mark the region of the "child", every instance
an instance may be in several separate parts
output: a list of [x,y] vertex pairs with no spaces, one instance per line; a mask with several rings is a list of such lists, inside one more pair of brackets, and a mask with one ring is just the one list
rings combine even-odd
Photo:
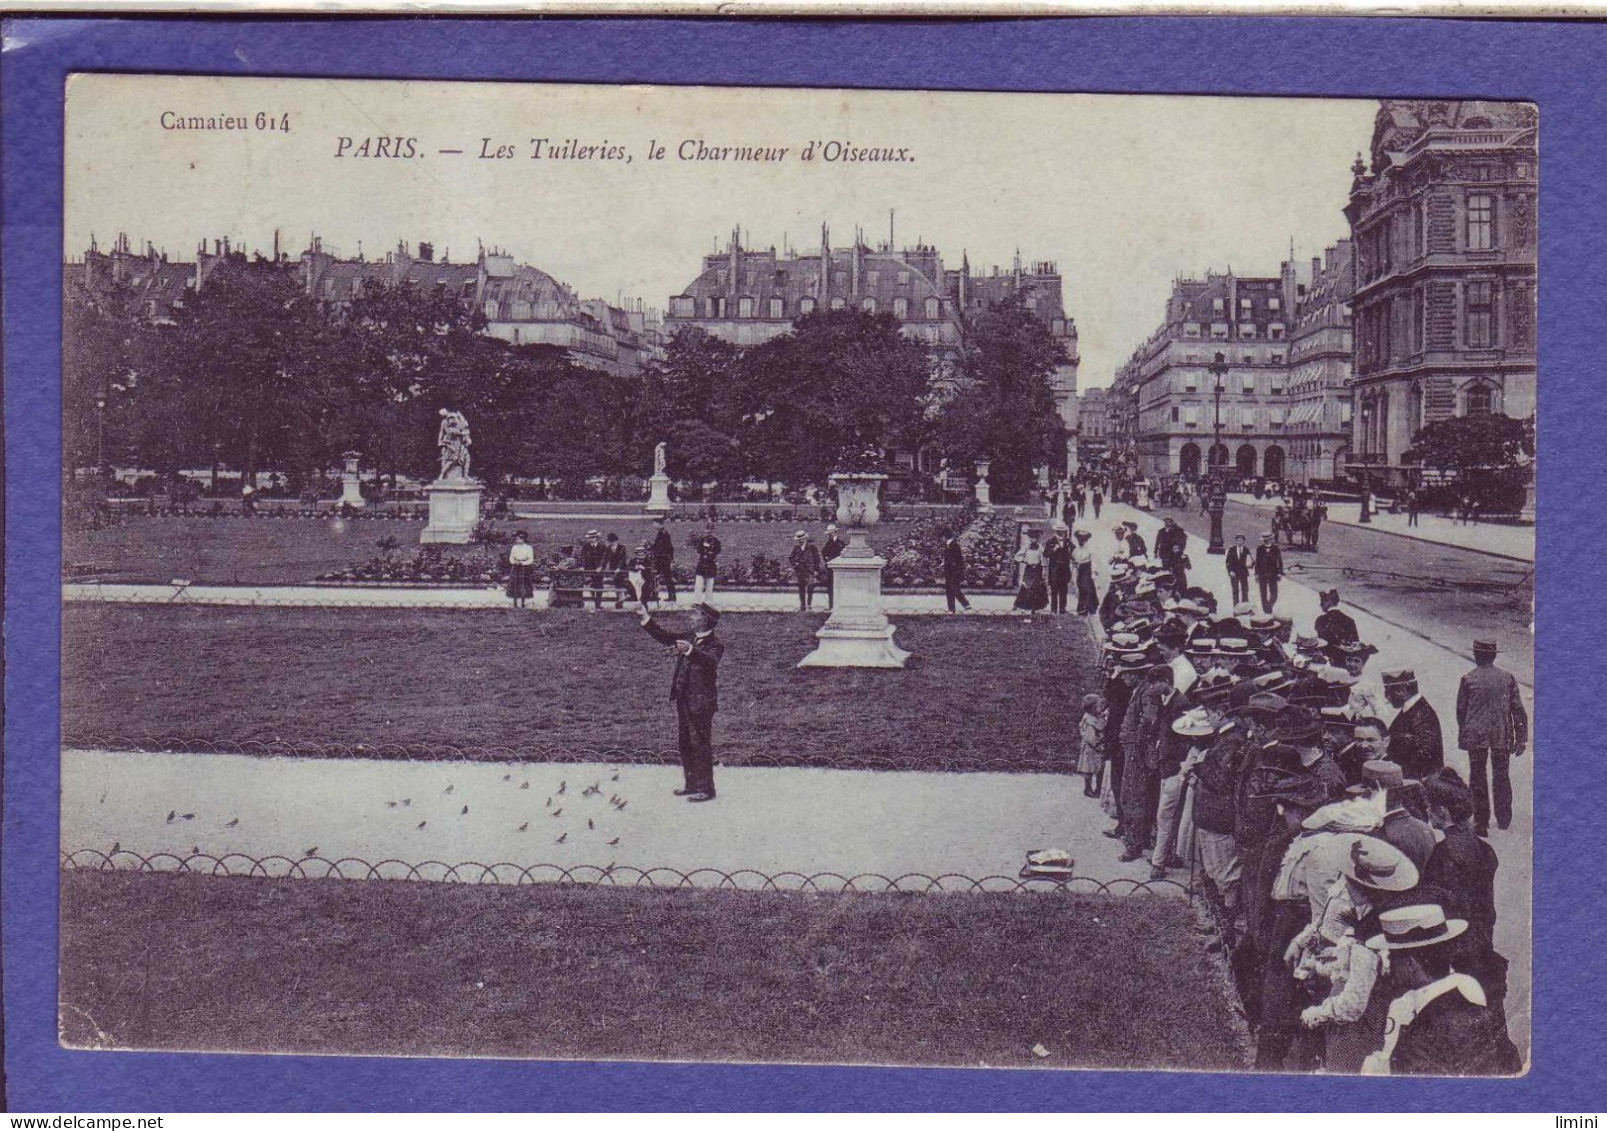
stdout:
[[1101,792],[1100,781],[1104,766],[1105,731],[1107,719],[1107,705],[1103,696],[1098,694],[1087,694],[1083,701],[1083,713],[1080,725],[1080,746],[1076,770],[1085,776],[1084,797],[1099,797]]

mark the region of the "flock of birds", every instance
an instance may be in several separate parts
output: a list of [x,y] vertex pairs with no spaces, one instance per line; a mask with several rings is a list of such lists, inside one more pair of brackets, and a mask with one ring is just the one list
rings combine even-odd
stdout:
[[[611,827],[610,815],[625,812],[629,800],[616,790],[608,791],[605,803],[603,778],[571,793],[566,777],[545,800],[541,813],[535,820],[525,819],[512,829],[514,834],[541,833],[543,817],[560,824],[545,827],[559,832],[552,843],[560,845],[570,843],[572,831],[577,842],[584,839],[597,841],[610,848],[617,848],[623,839]],[[173,827],[197,820],[197,814],[169,810],[164,824]],[[388,810],[413,810],[415,800],[410,796],[384,801]],[[239,815],[219,825],[219,829],[237,829],[241,823]],[[321,847],[314,845],[303,850],[304,858],[318,857]],[[454,796],[457,782],[449,782],[441,792],[442,797]],[[427,816],[414,826],[414,831],[427,831],[432,825]],[[471,804],[463,803],[455,816],[459,818],[470,816]],[[511,788],[516,774],[509,772],[502,775],[501,782]],[[528,792],[531,788],[530,779],[522,779],[515,789]],[[610,783],[620,782],[620,770],[614,770],[606,779]],[[191,850],[192,855],[202,855],[201,845],[197,842]],[[111,849],[115,853],[122,849],[118,841]],[[435,827],[439,829],[444,822],[438,815]],[[598,808],[598,802],[604,802],[607,808]],[[578,824],[584,817],[584,831]]]

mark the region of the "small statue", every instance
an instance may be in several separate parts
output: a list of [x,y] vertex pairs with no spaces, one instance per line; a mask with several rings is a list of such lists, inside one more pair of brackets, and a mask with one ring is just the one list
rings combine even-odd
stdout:
[[471,437],[468,422],[461,412],[443,408],[438,411],[441,418],[437,440],[440,451],[440,480],[469,478]]
[[654,452],[654,475],[662,475],[666,474],[667,450],[667,442],[661,441],[656,446]]

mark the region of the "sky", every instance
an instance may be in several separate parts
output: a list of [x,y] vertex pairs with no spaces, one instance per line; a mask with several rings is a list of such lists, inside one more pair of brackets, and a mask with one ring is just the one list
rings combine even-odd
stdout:
[[[891,211],[895,244],[934,244],[952,268],[967,252],[974,271],[1048,259],[1062,271],[1066,307],[1080,330],[1082,387],[1100,387],[1160,322],[1173,279],[1218,271],[1273,275],[1292,244],[1301,263],[1343,237],[1351,162],[1369,146],[1376,101],[1174,96],[1002,94],[81,75],[68,84],[65,256],[81,257],[93,234],[105,250],[118,232],[189,260],[198,242],[227,236],[240,247],[302,251],[313,232],[340,255],[373,257],[426,240],[456,261],[472,258],[480,242],[547,271],[586,298],[636,299],[661,310],[699,274],[701,259],[740,226],[747,246],[816,250],[823,222],[843,247],[858,225],[872,247],[887,239]],[[773,160],[697,159],[703,150],[770,150]],[[825,160],[844,149],[902,160]]]

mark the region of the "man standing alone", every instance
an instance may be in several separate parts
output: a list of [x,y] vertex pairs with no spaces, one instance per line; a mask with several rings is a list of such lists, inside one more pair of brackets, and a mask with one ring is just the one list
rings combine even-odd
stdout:
[[1494,665],[1498,647],[1493,640],[1475,640],[1473,647],[1475,667],[1461,678],[1456,708],[1460,747],[1468,754],[1476,834],[1487,836],[1491,813],[1492,789],[1496,824],[1503,831],[1510,826],[1512,793],[1509,772],[1510,757],[1522,754],[1528,739],[1528,719],[1514,675]]
[[1275,535],[1269,532],[1262,535],[1261,545],[1257,547],[1254,560],[1254,571],[1258,584],[1260,597],[1264,613],[1271,614],[1278,600],[1279,582],[1284,572],[1284,566],[1281,550],[1276,543]]
[[658,642],[673,647],[676,658],[669,699],[676,704],[679,749],[683,767],[684,787],[674,791],[676,796],[684,796],[691,802],[712,801],[716,795],[713,777],[712,724],[718,708],[717,675],[725,645],[713,634],[719,619],[719,612],[704,602],[693,608],[694,621],[692,632],[674,633],[659,625],[644,606],[638,612],[641,626]]
[[667,601],[674,604],[677,599],[673,574],[674,545],[664,517],[656,518],[657,532],[650,547],[655,576],[663,585]]
[[965,558],[958,537],[946,529],[943,533],[944,540],[943,553],[944,587],[948,611],[952,613],[956,611],[956,604],[969,611],[971,605],[962,590],[965,574]]
[[715,532],[715,523],[711,518],[706,525],[705,532],[694,541],[693,545],[697,558],[694,574],[694,599],[707,600],[713,597],[718,568],[717,561],[723,547]]
[[796,580],[801,613],[810,611],[815,586],[824,567],[819,550],[807,532],[800,530],[795,533],[795,544],[789,552],[789,562]]
[[1251,565],[1251,555],[1243,535],[1236,535],[1233,546],[1229,548],[1226,554],[1226,566],[1232,592],[1231,603],[1235,606],[1249,602],[1249,576]]

